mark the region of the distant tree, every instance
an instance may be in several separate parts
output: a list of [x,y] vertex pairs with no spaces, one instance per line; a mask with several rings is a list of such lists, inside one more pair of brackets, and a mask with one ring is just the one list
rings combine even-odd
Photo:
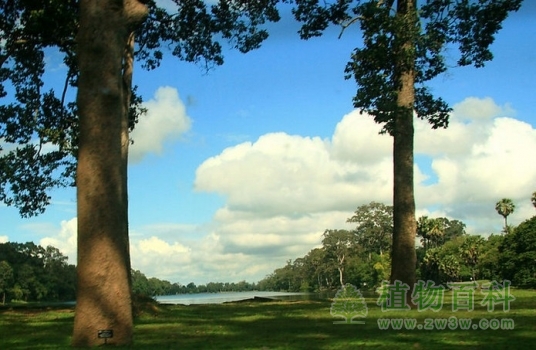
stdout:
[[501,215],[504,219],[504,232],[507,233],[508,231],[508,227],[507,218],[510,214],[514,212],[515,208],[515,205],[512,200],[507,198],[502,199],[496,203],[495,208],[499,215]]
[[5,261],[11,266],[13,273],[12,285],[7,288],[11,293],[15,299],[30,301],[71,301],[75,299],[75,294],[76,271],[74,265],[67,264],[67,257],[62,254],[57,248],[50,246],[44,248],[31,242],[22,243],[8,242],[0,245],[0,261]]
[[431,248],[427,250],[420,267],[421,273],[421,278],[425,280],[432,280],[439,284],[454,281],[458,281],[460,273],[460,264],[458,259],[453,255],[444,255],[442,248]]
[[444,229],[444,243],[457,237],[460,237],[466,235],[466,230],[465,232],[466,224],[458,220],[450,220],[446,218],[442,217],[443,218],[437,218],[442,221],[443,221]]
[[310,251],[304,258],[305,260],[306,270],[309,277],[309,284],[312,286],[316,286],[316,288],[312,288],[319,291],[323,289],[323,276],[326,274],[324,262],[325,260],[325,250],[320,248],[315,248]]
[[326,253],[326,258],[334,263],[339,273],[339,280],[341,288],[345,286],[344,279],[344,270],[348,263],[347,259],[355,242],[355,237],[350,231],[344,230],[326,230],[323,235],[322,245]]
[[501,268],[502,277],[511,281],[514,285],[533,288],[536,287],[536,215],[530,219],[526,220],[516,227],[511,234],[505,235],[503,240],[499,247],[499,265]]
[[431,280],[443,284],[447,282],[457,281],[462,279],[464,263],[460,253],[460,247],[464,239],[465,238],[457,238],[457,239],[450,241],[439,247],[431,248],[427,250],[419,267],[420,271],[421,279],[426,280]]
[[423,216],[418,219],[417,223],[417,227],[416,236],[421,237],[421,243],[424,250],[425,252],[430,246],[430,241],[429,232],[430,220],[427,216]]
[[421,236],[421,243],[423,246],[424,250],[430,248],[439,247],[449,240],[464,234],[464,229],[463,231],[464,224],[454,220],[452,222],[445,218],[430,218],[427,216],[421,216],[417,222],[417,236]]
[[48,246],[44,249],[42,257],[44,274],[42,278],[43,284],[46,286],[47,292],[46,300],[59,300],[63,301],[67,300],[71,301],[75,299],[76,271],[74,265],[70,265],[67,263],[68,257],[62,254],[58,248],[52,246]]
[[463,242],[460,247],[460,251],[462,258],[465,262],[468,267],[470,267],[473,281],[476,281],[477,278],[476,269],[479,263],[480,258],[482,254],[485,241],[481,236],[471,235],[465,236]]
[[393,208],[384,204],[375,202],[372,202],[366,205],[363,205],[357,208],[353,216],[346,220],[350,223],[356,223],[357,225],[354,231],[357,238],[357,243],[361,245],[369,255],[369,260],[372,253],[376,253],[381,256],[385,252],[389,252],[392,243],[393,221]]
[[499,249],[505,236],[501,235],[495,235],[491,234],[484,243],[482,248],[482,252],[479,259],[478,264],[478,269],[480,273],[481,278],[491,280],[501,280],[501,267],[499,263],[500,254]]
[[196,293],[197,291],[197,287],[195,283],[193,282],[191,282],[187,284],[186,287],[188,293]]
[[440,245],[440,242],[443,242],[444,238],[445,229],[444,224],[441,220],[437,219],[433,219],[431,222],[431,226],[429,228],[429,233],[430,239],[432,242],[436,242],[435,244],[436,246]]
[[296,19],[303,23],[299,33],[303,40],[318,36],[331,24],[341,26],[341,34],[354,23],[360,24],[364,47],[354,49],[345,70],[346,78],[354,77],[357,84],[357,92],[353,100],[354,106],[374,117],[375,121],[383,125],[383,132],[393,136],[393,163],[394,169],[393,206],[394,228],[393,233],[391,282],[397,279],[413,287],[415,281],[416,254],[415,249],[416,225],[414,191],[414,159],[413,152],[414,127],[413,122],[414,114],[429,121],[433,129],[447,127],[450,108],[442,99],[434,97],[425,84],[447,70],[450,63],[445,56],[457,44],[461,54],[457,62],[460,66],[472,65],[480,67],[493,58],[489,48],[508,13],[519,9],[522,0],[453,0],[437,1],[395,0],[380,1],[376,0],[294,0],[295,6],[293,10]]
[[43,292],[44,286],[40,283],[39,278],[39,271],[36,271],[36,268],[28,263],[23,263],[16,271],[16,283],[20,288],[23,294],[22,300],[26,301],[30,301],[34,300],[39,301],[43,300]]
[[[275,269],[273,273],[270,274],[263,279],[258,284],[262,290],[279,291],[291,291],[296,290],[294,282],[296,280],[293,267],[292,260],[287,260],[287,263],[284,267]],[[234,283],[232,283],[230,287],[226,289],[232,292],[236,290]]]
[[534,192],[533,192],[531,197],[531,201],[534,207],[536,208],[536,191]]
[[2,302],[3,306],[5,303],[7,290],[12,287],[13,277],[13,270],[9,263],[8,262],[4,260],[5,261],[0,261],[0,293],[2,293]]
[[131,271],[132,287],[132,292],[133,294],[149,296],[153,296],[153,292],[150,288],[149,283],[147,278],[141,271],[137,270],[133,270]]
[[224,288],[224,284],[221,282],[210,282],[208,283],[207,284],[207,292],[211,293],[215,293],[223,291]]

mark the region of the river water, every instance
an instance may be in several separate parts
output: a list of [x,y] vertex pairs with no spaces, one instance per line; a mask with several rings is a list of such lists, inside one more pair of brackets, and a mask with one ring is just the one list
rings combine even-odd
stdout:
[[157,302],[165,304],[181,304],[185,305],[198,304],[218,304],[226,302],[231,302],[261,298],[277,300],[305,300],[318,299],[319,295],[315,293],[299,293],[277,292],[252,291],[248,292],[234,292],[212,293],[181,294],[160,296],[155,297]]

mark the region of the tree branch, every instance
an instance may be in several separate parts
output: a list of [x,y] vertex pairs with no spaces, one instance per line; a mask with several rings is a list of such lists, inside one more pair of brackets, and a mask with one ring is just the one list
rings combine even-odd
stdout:
[[343,34],[346,29],[357,21],[363,19],[363,17],[361,16],[357,16],[345,22],[340,24],[342,28],[338,38],[339,39],[341,38]]

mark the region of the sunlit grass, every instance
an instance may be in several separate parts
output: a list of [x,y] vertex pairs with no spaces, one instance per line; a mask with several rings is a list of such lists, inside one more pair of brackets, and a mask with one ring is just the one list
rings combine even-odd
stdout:
[[[332,349],[376,348],[391,349],[505,349],[532,348],[536,343],[536,291],[512,290],[516,300],[512,302],[510,312],[495,311],[489,313],[485,306],[480,305],[481,295],[475,294],[475,311],[452,311],[452,292],[446,292],[443,306],[439,312],[414,310],[407,312],[395,311],[383,312],[374,298],[366,298],[368,312],[363,324],[333,324],[337,319],[330,315],[331,300],[290,302],[247,302],[212,305],[169,305],[150,308],[143,310],[135,321],[135,343],[131,349]],[[11,309],[0,309],[0,349],[64,349],[69,347],[74,314],[72,309],[40,309],[26,307]],[[380,318],[415,318],[420,325],[428,318],[442,318],[447,319],[452,316],[474,320],[512,318],[516,327],[512,330],[449,329],[439,330],[412,329],[380,330],[376,321]]]

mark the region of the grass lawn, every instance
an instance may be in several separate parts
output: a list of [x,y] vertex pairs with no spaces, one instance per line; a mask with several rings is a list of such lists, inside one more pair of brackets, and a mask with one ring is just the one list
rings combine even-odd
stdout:
[[[536,347],[536,291],[511,290],[516,299],[510,303],[510,312],[502,312],[502,306],[496,306],[496,311],[490,312],[479,303],[483,297],[476,293],[473,311],[452,311],[451,292],[447,292],[442,308],[437,312],[429,311],[419,312],[415,310],[405,312],[397,311],[383,312],[376,304],[377,299],[366,298],[368,313],[366,318],[360,319],[366,324],[334,324],[338,319],[331,316],[330,311],[332,300],[289,302],[245,302],[210,305],[162,305],[145,308],[135,320],[135,343],[132,349],[345,349],[377,348],[390,349],[528,349]],[[22,307],[0,307],[0,349],[64,349],[69,347],[74,315],[73,308],[35,307],[29,305]],[[417,323],[413,330],[402,328],[398,330],[391,329],[381,330],[378,325],[378,318],[416,319]],[[424,319],[444,319],[446,323],[452,315],[458,319],[471,319],[471,327],[465,331],[459,326],[453,330],[447,326],[441,331]],[[513,319],[515,329],[472,329],[483,319]],[[434,330],[426,330],[430,325]]]

